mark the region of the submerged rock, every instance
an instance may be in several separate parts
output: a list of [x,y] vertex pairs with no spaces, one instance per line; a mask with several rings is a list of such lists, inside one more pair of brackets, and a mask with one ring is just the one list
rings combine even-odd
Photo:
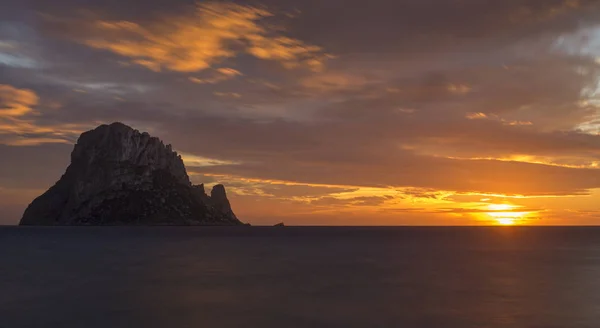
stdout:
[[242,224],[234,214],[227,198],[224,186],[220,185],[215,186],[208,197],[202,184],[197,186],[191,184],[181,157],[169,145],[165,146],[161,140],[146,133],[141,133],[122,123],[114,123],[109,125],[102,125],[93,130],[83,133],[78,140],[71,155],[71,162],[66,171],[57,183],[28,206],[19,225],[235,225]]

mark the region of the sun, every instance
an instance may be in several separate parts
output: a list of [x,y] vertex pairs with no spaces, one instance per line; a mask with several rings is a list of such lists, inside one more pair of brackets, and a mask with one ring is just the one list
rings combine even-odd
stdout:
[[528,212],[522,212],[514,211],[514,209],[519,208],[519,206],[507,204],[490,204],[486,207],[488,207],[489,212],[485,212],[487,216],[492,218],[498,225],[502,225],[506,226],[511,225],[516,225],[522,223],[526,219]]
[[496,222],[501,225],[515,225],[516,222],[514,218],[495,218]]
[[489,203],[488,208],[490,211],[506,211],[511,210],[517,207],[518,206],[507,204],[490,204]]

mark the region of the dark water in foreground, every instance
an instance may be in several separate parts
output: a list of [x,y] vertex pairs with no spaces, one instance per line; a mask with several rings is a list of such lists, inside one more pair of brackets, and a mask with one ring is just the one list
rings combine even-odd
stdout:
[[544,327],[600,327],[600,228],[333,228],[186,228],[182,227],[130,228],[28,228],[0,227],[0,327],[80,327],[84,328],[149,327],[441,327]]

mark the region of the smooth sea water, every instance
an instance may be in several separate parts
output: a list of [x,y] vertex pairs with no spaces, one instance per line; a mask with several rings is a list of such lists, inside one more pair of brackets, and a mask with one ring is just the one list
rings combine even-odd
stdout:
[[313,327],[475,327],[479,328],[512,327],[559,328],[568,327],[600,327],[600,228],[539,228],[517,227],[477,228],[417,228],[293,227],[278,228],[244,227],[0,227],[0,328],[39,327],[126,328],[143,327],[258,327],[262,328]]

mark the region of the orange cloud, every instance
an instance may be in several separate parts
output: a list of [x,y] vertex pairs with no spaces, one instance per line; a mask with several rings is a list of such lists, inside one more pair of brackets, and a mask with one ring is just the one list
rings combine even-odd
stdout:
[[502,122],[502,124],[507,125],[513,126],[526,125],[533,125],[533,123],[529,121],[516,121],[508,120],[498,117],[498,115],[492,114],[487,114],[479,112],[475,113],[467,113],[464,117],[471,120],[484,119],[494,120]]
[[38,105],[38,98],[34,91],[26,89],[18,89],[9,85],[0,85],[0,118],[13,118],[20,117],[33,112],[32,106]]
[[[108,50],[125,57],[129,57],[131,63],[143,66],[154,71],[160,71],[164,69],[181,72],[196,72],[204,70],[225,59],[237,56],[240,52],[249,54],[261,59],[277,61],[287,68],[294,68],[303,66],[316,71],[322,69],[324,61],[332,56],[324,53],[321,47],[304,43],[300,40],[281,35],[279,29],[260,23],[263,18],[274,16],[272,12],[255,7],[221,2],[197,3],[195,10],[190,14],[184,16],[170,17],[154,24],[142,25],[127,21],[97,21],[91,26],[90,35],[79,41],[93,48]],[[225,76],[234,71],[223,71],[219,72]]]
[[476,113],[467,113],[465,117],[468,119],[487,119],[488,117],[488,115],[484,113],[478,112]]
[[[569,158],[575,163],[563,162],[560,161],[565,159],[558,156],[551,157],[547,156],[519,155],[514,154],[502,157],[470,157],[448,156],[443,156],[444,158],[459,160],[489,160],[511,162],[518,162],[560,167],[569,168],[585,168],[596,169],[600,167],[600,162],[596,161],[590,161],[583,158]],[[427,154],[425,151],[423,154]],[[441,156],[443,155],[436,155]]]
[[39,104],[39,98],[34,91],[27,89],[21,89],[8,85],[0,85],[0,144],[23,146],[39,145],[45,143],[69,143],[68,137],[78,134],[86,128],[82,126],[74,124],[62,124],[55,126],[41,126],[32,119],[40,115],[34,108]]

